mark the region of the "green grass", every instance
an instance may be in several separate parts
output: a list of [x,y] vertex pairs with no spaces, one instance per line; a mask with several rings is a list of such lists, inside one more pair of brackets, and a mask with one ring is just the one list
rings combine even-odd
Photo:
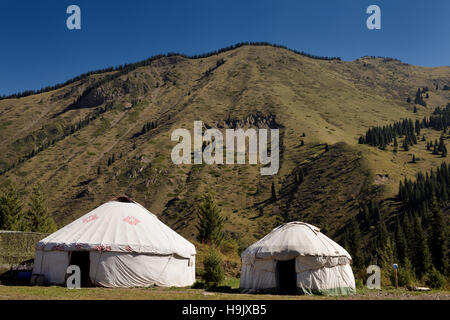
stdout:
[[294,296],[259,294],[248,294],[216,292],[210,290],[185,288],[162,288],[158,287],[144,288],[94,288],[68,289],[64,287],[54,286],[45,287],[29,286],[6,286],[0,285],[0,300],[107,300],[152,300],[156,299],[171,300],[241,300],[306,300],[313,299],[317,300],[328,299],[338,300],[353,299],[381,299],[385,300],[398,299],[450,299],[450,291],[412,292],[402,289],[391,289],[375,290],[361,289],[353,296],[334,297],[326,296]]

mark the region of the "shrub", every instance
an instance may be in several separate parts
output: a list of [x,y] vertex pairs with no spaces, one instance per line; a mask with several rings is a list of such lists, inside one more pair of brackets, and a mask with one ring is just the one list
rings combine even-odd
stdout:
[[217,286],[224,278],[224,272],[222,264],[222,259],[219,252],[215,248],[210,248],[209,252],[204,261],[204,268],[203,279],[207,285],[212,286]]
[[425,280],[426,285],[434,289],[438,289],[443,287],[445,285],[446,281],[443,275],[438,271],[434,268],[426,275]]
[[[399,268],[398,271],[398,284],[400,287],[405,286],[411,285],[411,284],[413,280],[413,276],[411,271],[404,268]],[[393,282],[395,285],[395,278]]]
[[223,240],[221,244],[221,251],[224,253],[237,253],[238,251],[238,245],[236,241],[232,239],[225,239],[227,240]]

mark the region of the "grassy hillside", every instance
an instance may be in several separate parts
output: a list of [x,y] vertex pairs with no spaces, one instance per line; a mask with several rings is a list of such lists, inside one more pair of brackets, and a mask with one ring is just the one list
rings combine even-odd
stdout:
[[[128,194],[189,239],[194,239],[197,197],[206,191],[211,192],[225,215],[227,233],[244,247],[284,221],[301,220],[320,226],[331,236],[339,237],[342,227],[357,213],[359,201],[369,198],[381,199],[391,197],[396,193],[399,180],[438,165],[442,159],[427,152],[422,142],[405,152],[384,151],[358,143],[358,137],[372,126],[388,124],[403,118],[421,119],[431,114],[435,107],[446,105],[450,99],[450,92],[439,89],[450,82],[450,67],[428,68],[404,64],[398,60],[366,57],[350,62],[314,59],[285,49],[268,46],[242,46],[212,56],[193,59],[177,55],[160,57],[126,72],[114,70],[93,74],[55,90],[20,98],[0,100],[0,172],[0,184],[8,180],[15,181],[22,190],[30,190],[38,182],[44,187],[54,219],[61,226],[119,194]],[[192,133],[194,120],[202,120],[207,127],[230,128],[280,126],[282,147],[279,174],[272,176],[260,176],[258,165],[174,165],[169,156],[174,143],[169,138],[175,128],[188,128]],[[418,87],[430,87],[427,107],[417,106],[417,113],[413,113],[414,104],[405,102],[408,96],[413,99]],[[309,172],[300,186],[295,183],[295,176],[301,168]],[[141,129],[148,122],[154,122],[157,127],[141,134]],[[422,160],[415,164],[409,164],[412,152]],[[272,181],[277,193],[277,200],[271,200]],[[430,137],[439,137],[439,133],[429,130],[424,133]],[[107,165],[113,154],[115,162]]]

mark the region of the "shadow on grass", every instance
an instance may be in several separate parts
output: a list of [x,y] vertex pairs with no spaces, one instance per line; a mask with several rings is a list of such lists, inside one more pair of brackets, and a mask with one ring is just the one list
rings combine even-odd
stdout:
[[29,259],[11,267],[10,269],[0,274],[0,284],[7,286],[29,286],[31,277],[33,263],[35,259]]
[[207,292],[229,293],[240,293],[239,288],[232,288],[231,286],[227,285],[209,285],[201,281],[198,281],[194,283],[194,285],[190,288],[195,289],[203,289]]
[[237,288],[233,288],[229,286],[213,286],[206,288],[205,291],[210,292],[227,293],[231,293],[236,294],[240,293],[239,289]]

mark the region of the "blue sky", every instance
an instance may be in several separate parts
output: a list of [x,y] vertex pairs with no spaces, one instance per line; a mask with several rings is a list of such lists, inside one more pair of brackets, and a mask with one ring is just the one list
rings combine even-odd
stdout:
[[[450,65],[450,0],[390,0],[386,1],[346,0],[285,1],[281,0],[189,0],[181,1],[127,0],[43,0],[37,1],[1,0],[0,8],[0,95],[31,89],[36,89],[61,82],[87,71],[141,60],[159,53],[176,52],[191,54],[202,53],[243,41],[265,41],[280,44],[316,55],[339,56],[345,60],[353,60],[365,55],[394,57],[408,63],[426,66]],[[66,9],[71,3],[81,7],[82,30],[67,30],[66,25]],[[381,30],[367,30],[365,9],[373,3],[381,7]]]

